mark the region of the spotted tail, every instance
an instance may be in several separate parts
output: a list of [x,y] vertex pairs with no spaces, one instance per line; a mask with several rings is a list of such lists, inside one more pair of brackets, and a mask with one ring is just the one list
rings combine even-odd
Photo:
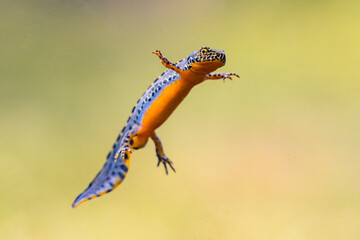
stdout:
[[110,192],[118,186],[123,180],[127,174],[129,166],[129,159],[130,153],[127,153],[126,158],[123,159],[119,157],[115,163],[114,156],[115,150],[108,155],[106,163],[94,179],[89,185],[87,189],[84,190],[75,200],[72,206],[74,208],[83,203],[96,197],[99,197],[105,194]]

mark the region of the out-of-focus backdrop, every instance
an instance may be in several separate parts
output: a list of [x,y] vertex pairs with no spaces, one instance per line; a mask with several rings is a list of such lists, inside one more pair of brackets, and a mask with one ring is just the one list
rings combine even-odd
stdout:
[[[360,1],[162,1],[158,0],[86,1],[28,1],[7,1],[1,3],[0,44],[0,239],[285,239],[360,239],[360,32]],[[180,60],[203,45],[226,50],[228,63],[218,71],[238,73],[242,78],[231,81],[208,81],[196,87],[164,125],[158,130],[167,154],[175,163],[177,173],[166,176],[162,168],[158,168],[153,142],[132,155],[130,171],[124,182],[113,192],[72,209],[71,202],[90,182],[105,162],[105,157],[126,121],[134,104],[155,78],[165,70],[156,56],[149,53],[158,48],[172,61]]]

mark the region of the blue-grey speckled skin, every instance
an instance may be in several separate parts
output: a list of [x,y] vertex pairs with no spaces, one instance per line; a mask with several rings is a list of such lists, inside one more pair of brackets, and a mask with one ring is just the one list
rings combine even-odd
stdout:
[[[90,184],[87,189],[76,198],[72,206],[75,207],[77,204],[90,196],[96,195],[105,191],[111,191],[114,187],[116,181],[124,179],[125,173],[129,170],[120,157],[118,162],[113,161],[115,155],[123,144],[124,138],[129,131],[135,131],[141,122],[147,110],[151,104],[161,93],[166,87],[180,78],[179,74],[172,70],[167,70],[158,78],[154,82],[147,90],[138,101],[136,106],[134,107],[131,115],[128,120],[126,125],[121,132],[115,142],[112,149],[107,156],[106,162],[101,170]],[[189,66],[186,58],[175,65],[181,69],[185,69]]]

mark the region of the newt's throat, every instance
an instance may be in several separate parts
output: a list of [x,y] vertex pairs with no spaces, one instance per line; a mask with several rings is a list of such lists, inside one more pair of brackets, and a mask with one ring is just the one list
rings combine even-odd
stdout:
[[206,74],[210,73],[223,66],[224,66],[224,63],[219,60],[213,60],[215,61],[197,62],[191,64],[191,69],[192,71]]

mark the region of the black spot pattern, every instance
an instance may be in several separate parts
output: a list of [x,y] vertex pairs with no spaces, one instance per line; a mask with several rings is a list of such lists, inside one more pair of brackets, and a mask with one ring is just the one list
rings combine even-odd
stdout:
[[178,74],[171,70],[170,70],[163,72],[160,77],[156,78],[154,82],[147,90],[138,101],[132,112],[132,115],[128,121],[128,127],[131,123],[135,124],[139,124],[140,119],[142,119],[144,112],[145,114],[145,109],[158,95],[164,88],[164,87],[172,81],[175,80],[178,75]]
[[125,177],[125,176],[122,172],[118,171],[120,172],[117,172],[118,176],[122,179],[126,178]]
[[127,172],[128,170],[127,166],[125,164],[121,164],[120,167],[124,172]]

